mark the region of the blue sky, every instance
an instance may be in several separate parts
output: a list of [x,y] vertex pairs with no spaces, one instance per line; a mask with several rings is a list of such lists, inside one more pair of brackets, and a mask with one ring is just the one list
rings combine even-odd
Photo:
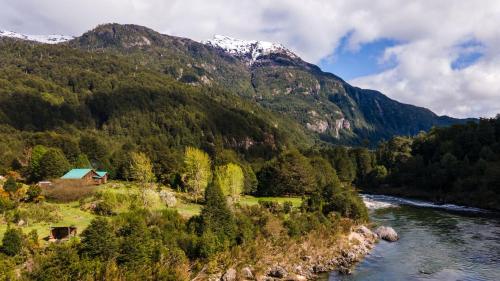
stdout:
[[384,38],[378,39],[372,42],[359,45],[355,48],[349,47],[349,39],[353,33],[349,32],[348,34],[342,37],[338,46],[333,52],[333,54],[319,61],[319,65],[323,71],[330,72],[346,80],[351,80],[355,78],[376,74],[396,66],[395,60],[382,62],[381,60],[385,50],[398,44],[399,43],[395,40]]

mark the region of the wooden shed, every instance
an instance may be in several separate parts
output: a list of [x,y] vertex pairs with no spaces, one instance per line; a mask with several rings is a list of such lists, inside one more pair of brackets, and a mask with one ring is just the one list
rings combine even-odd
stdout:
[[73,226],[64,226],[58,227],[60,226],[56,227],[51,227],[50,230],[49,240],[64,240],[68,239],[77,235],[77,228]]

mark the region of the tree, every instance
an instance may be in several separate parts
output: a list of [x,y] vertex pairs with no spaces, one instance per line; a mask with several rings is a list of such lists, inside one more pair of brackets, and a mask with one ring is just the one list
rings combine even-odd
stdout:
[[58,149],[51,149],[46,152],[40,160],[40,176],[44,179],[48,179],[59,178],[70,169],[70,165],[68,161],[62,152]]
[[188,190],[194,194],[195,200],[197,200],[205,190],[212,177],[211,166],[211,162],[210,158],[208,154],[196,148],[191,147],[187,147],[185,151],[184,163],[185,165],[185,179]]
[[107,261],[117,256],[118,250],[118,241],[112,227],[106,218],[95,218],[90,224],[81,234],[82,240],[81,239],[80,253],[85,256],[91,258],[97,258],[103,261]]
[[2,252],[6,254],[6,255],[13,256],[17,255],[22,252],[23,244],[23,235],[21,230],[13,228],[9,228],[5,233],[3,238],[2,241]]
[[87,136],[85,135],[81,137],[79,144],[81,150],[89,159],[94,166],[99,166],[102,162],[107,153],[106,147],[102,141],[96,137],[92,136]]
[[314,171],[308,159],[297,150],[292,150],[287,152],[283,152],[277,159],[270,162],[260,171],[258,176],[259,180],[258,193],[261,195],[275,196],[282,195],[300,195],[309,194],[315,191],[317,187]]
[[[206,245],[216,245],[209,248],[216,248],[214,251],[226,249],[229,246],[234,242],[236,231],[236,227],[234,217],[231,211],[228,207],[227,202],[220,186],[217,181],[212,181],[205,190],[205,204],[201,212],[201,216],[203,223],[203,237],[211,241],[206,241]],[[210,238],[216,239],[215,241],[208,239]]]
[[45,153],[49,150],[47,147],[41,145],[37,145],[32,148],[30,160],[28,165],[29,169],[29,175],[31,180],[33,181],[37,181],[43,179],[43,178],[41,174],[41,160]]
[[130,175],[132,179],[144,184],[153,182],[155,180],[155,176],[153,172],[153,167],[150,160],[147,155],[141,152],[132,152],[130,155],[131,159],[130,160]]
[[19,185],[13,177],[8,177],[6,181],[3,186],[3,189],[7,192],[11,194],[15,193],[19,188]]
[[76,168],[92,168],[92,166],[88,158],[85,154],[79,154],[77,157],[75,162],[73,166]]
[[244,186],[244,176],[242,168],[238,164],[230,163],[225,165],[217,167],[215,174],[215,179],[220,187],[221,187],[224,195],[231,197],[232,202],[237,202],[243,190]]

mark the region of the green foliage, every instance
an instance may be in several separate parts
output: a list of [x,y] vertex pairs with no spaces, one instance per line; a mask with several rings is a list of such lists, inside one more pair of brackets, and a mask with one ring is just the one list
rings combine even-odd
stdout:
[[74,168],[92,168],[92,166],[86,154],[79,154],[76,159],[73,165]]
[[258,188],[258,194],[264,196],[298,195],[311,194],[316,188],[316,181],[314,177],[315,174],[309,160],[297,150],[293,150],[281,153],[278,158],[268,163],[258,174],[259,185]]
[[84,256],[93,259],[97,258],[103,261],[113,260],[118,254],[118,241],[113,228],[107,219],[103,218],[95,218],[90,224],[82,233],[81,236],[80,253]]
[[5,233],[2,242],[1,252],[9,256],[15,256],[21,253],[21,252],[23,248],[23,241],[24,239],[22,231],[19,229],[13,228],[9,228]]
[[8,177],[6,181],[3,186],[3,189],[7,192],[11,193],[15,193],[19,188],[20,186],[13,177]]
[[244,185],[244,175],[243,171],[239,165],[232,163],[230,163],[225,165],[217,167],[215,171],[215,180],[222,189],[224,195],[230,197],[232,202],[238,202],[240,196],[243,191]]
[[39,199],[40,194],[41,196],[42,191],[41,187],[37,185],[30,185],[27,192],[27,200],[31,202],[37,202]]
[[207,153],[206,153],[201,150],[191,147],[187,147],[185,151],[184,161],[185,167],[185,179],[188,190],[194,194],[195,198],[198,198],[205,190],[212,177],[211,166],[211,162],[210,158]]
[[368,175],[368,180],[364,183],[365,187],[380,192],[395,193],[399,195],[414,196],[442,203],[455,203],[493,209],[498,209],[500,201],[499,193],[500,180],[498,171],[500,171],[500,117],[490,119],[481,119],[478,123],[472,122],[462,125],[457,125],[447,128],[434,128],[428,133],[422,133],[412,139],[397,137],[380,145],[376,152],[379,165]]
[[202,238],[202,245],[207,248],[201,252],[208,256],[218,251],[226,249],[235,242],[236,227],[234,217],[231,211],[227,205],[226,199],[217,181],[213,181],[207,188],[205,192],[205,204],[201,212],[202,224],[202,229],[203,233]]
[[39,164],[40,166],[40,174],[41,178],[46,179],[51,179],[58,178],[64,175],[71,167],[68,161],[63,153],[58,149],[49,149],[42,157]]
[[44,146],[40,145],[35,145],[37,146],[34,146],[31,152],[31,156],[29,164],[29,169],[30,177],[33,181],[37,181],[43,179],[42,171],[41,169],[42,167],[41,160],[44,155],[48,150],[49,149]]
[[150,160],[147,155],[141,152],[134,152],[129,156],[131,157],[130,166],[130,177],[135,180],[144,184],[153,182],[155,180],[155,176],[153,172],[153,167]]

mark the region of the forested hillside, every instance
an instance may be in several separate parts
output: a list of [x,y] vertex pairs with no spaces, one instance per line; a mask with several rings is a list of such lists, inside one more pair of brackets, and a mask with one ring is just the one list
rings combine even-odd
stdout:
[[199,86],[218,85],[229,91],[271,110],[294,119],[305,129],[328,142],[346,144],[362,144],[367,142],[374,145],[381,139],[388,139],[395,135],[412,135],[435,126],[445,126],[463,121],[444,116],[440,117],[426,109],[400,103],[391,99],[376,91],[360,89],[350,85],[335,75],[321,71],[319,67],[304,61],[299,57],[285,49],[262,54],[249,61],[247,53],[237,57],[214,44],[202,44],[189,39],[163,35],[144,27],[133,25],[105,24],[98,27],[69,42],[71,46],[92,52],[117,53],[125,55],[138,67],[144,67],[167,75],[181,82]]
[[462,125],[455,125],[448,128],[435,128],[427,133],[421,133],[413,138],[397,137],[387,142],[382,142],[376,151],[378,165],[365,179],[365,187],[371,191],[381,193],[390,193],[403,196],[410,196],[422,198],[441,203],[452,203],[498,210],[500,205],[500,116],[492,119],[481,119],[478,123],[472,122]]

